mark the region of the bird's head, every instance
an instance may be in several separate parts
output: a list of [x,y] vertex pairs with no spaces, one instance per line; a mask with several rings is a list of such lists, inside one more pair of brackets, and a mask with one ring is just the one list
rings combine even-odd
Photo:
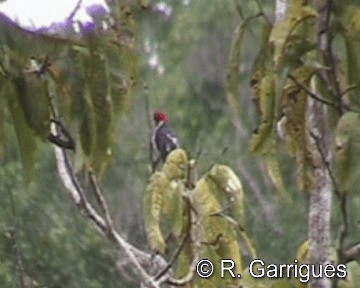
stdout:
[[155,122],[156,126],[159,122],[167,123],[165,122],[168,122],[169,117],[168,116],[166,113],[160,111],[156,111],[158,112],[155,112],[153,118]]

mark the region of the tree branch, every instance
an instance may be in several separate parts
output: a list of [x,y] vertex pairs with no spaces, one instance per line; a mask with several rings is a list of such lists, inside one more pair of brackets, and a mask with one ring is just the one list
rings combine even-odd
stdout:
[[102,192],[98,184],[98,182],[93,170],[90,170],[89,173],[90,180],[91,186],[92,186],[95,193],[95,195],[101,210],[105,218],[107,227],[108,228],[108,232],[114,231],[113,222],[110,215],[108,207]]
[[323,53],[324,63],[331,68],[325,72],[326,77],[325,78],[326,83],[330,90],[336,103],[336,107],[340,115],[343,113],[344,109],[342,101],[342,94],[337,74],[335,56],[333,52],[332,45],[332,38],[330,32],[331,32],[330,27],[330,23],[331,13],[333,5],[333,0],[327,0],[326,5],[325,19],[323,22],[324,28],[323,26],[320,32],[324,35],[320,35],[321,42],[320,45],[320,49]]
[[354,84],[352,85],[351,85],[341,92],[340,96],[341,94],[341,98],[342,97],[351,91],[357,88],[357,86],[358,85]]
[[360,258],[360,243],[358,243],[344,252],[344,257],[345,263],[347,263],[355,260]]
[[[137,249],[123,239],[114,229],[111,224],[112,222],[105,202],[100,189],[96,188],[102,209],[105,214],[106,220],[99,215],[87,199],[75,175],[73,167],[68,155],[67,151],[54,145],[54,150],[60,178],[72,199],[79,208],[85,215],[95,226],[99,232],[105,236],[124,252],[138,272],[146,286],[151,288],[160,287],[159,285],[150,274],[146,272],[143,266],[145,262],[147,267],[153,266],[151,259],[151,255]],[[157,258],[156,267],[166,267],[166,261],[161,258]],[[52,132],[56,134],[56,128],[54,124],[52,124]]]
[[321,158],[322,161],[325,166],[333,185],[335,193],[339,199],[341,197],[341,193],[335,176],[330,166],[330,164],[326,157],[325,153],[322,148],[321,145],[320,139],[318,137],[314,132],[310,131],[310,135],[313,139],[314,141]]
[[331,107],[336,109],[337,107],[335,104],[330,101],[326,100],[312,92],[311,90],[301,83],[293,76],[291,74],[287,76],[290,79],[304,91],[312,98],[317,101],[323,104],[325,104]]
[[321,157],[321,159],[328,172],[330,178],[333,185],[335,194],[338,198],[340,202],[340,207],[342,216],[344,221],[339,230],[339,242],[338,247],[341,264],[343,262],[344,254],[343,248],[345,239],[348,233],[349,227],[348,215],[347,200],[347,194],[340,191],[336,178],[330,166],[330,164],[327,160],[324,152],[321,146],[320,140],[311,130],[310,135],[313,138],[318,151]]
[[79,0],[73,10],[68,17],[67,16],[66,22],[70,22],[70,21],[72,22],[74,17],[79,10],[81,6],[82,2],[82,0]]

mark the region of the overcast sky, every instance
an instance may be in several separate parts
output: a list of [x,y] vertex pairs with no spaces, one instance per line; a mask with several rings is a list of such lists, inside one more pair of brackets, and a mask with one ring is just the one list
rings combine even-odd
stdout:
[[[36,27],[47,26],[54,22],[61,22],[66,19],[69,14],[73,11],[79,0],[8,0],[0,4],[0,11],[6,14],[13,19],[26,26],[32,26],[32,22]],[[102,4],[106,6],[104,0],[82,0],[81,9],[78,11],[74,20],[90,21],[92,19],[87,14],[84,7],[94,4]]]

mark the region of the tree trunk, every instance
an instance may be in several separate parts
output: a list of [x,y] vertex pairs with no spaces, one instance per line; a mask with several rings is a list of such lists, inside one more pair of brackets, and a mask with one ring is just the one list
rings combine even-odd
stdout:
[[[309,126],[311,137],[311,141],[309,149],[311,151],[312,175],[315,183],[309,189],[310,200],[309,205],[309,229],[310,251],[310,263],[323,268],[326,264],[330,264],[330,251],[331,235],[330,230],[332,195],[332,185],[329,173],[329,165],[331,157],[330,137],[330,133],[328,125],[328,115],[327,106],[324,105],[311,99],[309,106]],[[324,0],[314,1],[319,15],[318,30],[319,28],[318,50],[324,61],[326,63],[325,55],[329,44],[329,22],[330,12],[329,1]],[[310,288],[330,288],[331,284],[330,279],[324,277],[311,279]],[[312,80],[312,91],[318,95],[322,95],[316,88],[316,79]]]
[[[308,237],[310,241],[310,264],[314,264],[319,269],[330,263],[330,221],[331,217],[332,185],[328,170],[328,165],[330,157],[330,135],[327,123],[328,117],[327,109],[325,105],[308,97],[307,124],[310,140],[307,147],[306,160],[309,165],[309,172],[311,181],[305,188],[310,196],[309,207]],[[316,1],[314,4],[319,7],[319,31],[326,31],[322,29],[327,26],[329,12],[323,4],[327,4],[326,0]],[[285,18],[289,4],[288,0],[276,0],[275,15],[275,20],[276,24]],[[315,288],[330,288],[331,284],[329,279],[324,277],[311,279],[310,287]],[[324,33],[320,33],[318,49],[319,54],[326,50],[328,43],[328,32]],[[312,80],[312,91],[318,96],[320,91],[316,91],[316,79]]]
[[[310,198],[309,205],[309,233],[308,237],[310,241],[310,263],[323,268],[326,264],[330,264],[330,230],[331,208],[332,197],[331,182],[326,165],[327,165],[330,153],[330,147],[328,139],[329,134],[326,123],[327,115],[326,107],[321,103],[311,100],[309,112],[310,118],[311,143],[309,148],[312,166],[312,179],[314,179],[314,184],[310,185],[308,193]],[[331,288],[330,280],[325,277],[321,278],[315,278],[311,280],[310,288]]]

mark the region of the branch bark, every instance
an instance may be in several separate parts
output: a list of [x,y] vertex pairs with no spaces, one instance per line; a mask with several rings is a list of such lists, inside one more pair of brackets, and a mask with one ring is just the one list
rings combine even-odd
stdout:
[[[167,283],[169,287],[178,286],[182,286],[189,282],[193,279],[196,265],[200,258],[201,252],[199,238],[196,231],[200,231],[199,222],[194,213],[189,199],[185,199],[188,204],[189,218],[188,230],[187,234],[173,258],[168,262],[160,256],[151,254],[143,251],[135,247],[129,243],[115,230],[109,210],[102,191],[100,188],[96,178],[91,170],[89,173],[91,184],[102,214],[101,216],[87,199],[86,195],[75,174],[72,162],[68,151],[58,146],[54,145],[54,151],[60,178],[69,195],[78,208],[100,233],[114,244],[127,258],[129,266],[135,270],[141,279],[141,287],[146,288],[160,288],[162,284]],[[173,274],[172,267],[179,254],[188,240],[193,243],[192,244],[194,258],[190,266],[187,275],[180,279],[173,278]],[[57,132],[57,127],[53,122],[51,128],[55,136]]]
[[[310,262],[318,267],[327,265],[331,263],[330,254],[331,231],[330,233],[331,221],[332,187],[331,176],[325,163],[330,163],[331,156],[329,128],[327,123],[328,115],[327,106],[314,99],[309,99],[308,122],[310,133],[314,137],[310,138],[308,150],[310,152],[311,172],[314,182],[310,186],[308,192],[310,196],[309,211],[309,228],[308,235],[310,242]],[[329,17],[330,9],[328,1],[324,0],[318,2],[319,21],[318,26],[319,32],[318,49],[321,54],[326,50],[330,40],[329,39]],[[311,279],[310,288],[331,288],[331,281],[327,277]],[[317,88],[316,77],[311,80],[311,92],[315,95],[321,95]],[[320,32],[325,30],[325,34]]]
[[[111,224],[112,222],[104,199],[102,194],[98,199],[106,218],[106,220],[101,216],[97,212],[87,199],[86,200],[85,194],[77,179],[69,156],[67,151],[54,145],[55,158],[56,158],[59,176],[69,195],[74,202],[87,218],[91,222],[92,222],[99,232],[116,245],[128,258],[137,271],[145,285],[147,287],[151,288],[160,287],[160,283],[147,271],[159,271],[168,265],[165,260],[159,256],[155,258],[150,254],[140,250],[130,244],[121,237]],[[56,134],[56,129],[54,125],[52,125],[52,132]],[[97,193],[102,193],[98,188]]]

